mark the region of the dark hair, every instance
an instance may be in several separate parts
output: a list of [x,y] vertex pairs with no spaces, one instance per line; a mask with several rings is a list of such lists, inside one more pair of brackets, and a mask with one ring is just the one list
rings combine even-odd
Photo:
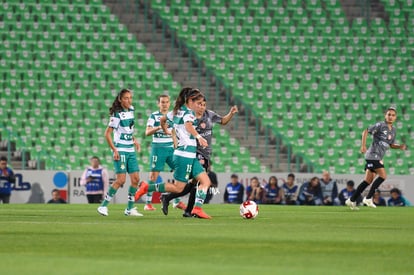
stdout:
[[0,159],[0,161],[6,161],[7,163],[7,157],[3,156],[1,156]]
[[170,96],[165,94],[160,94],[162,95],[157,96],[157,102],[159,103],[161,98],[170,98]]
[[[309,182],[309,188],[317,190],[320,190],[321,188],[320,181],[319,183],[319,178],[315,176],[316,177],[312,177]],[[318,183],[316,187],[313,187],[311,183],[311,182],[315,180],[318,180]]]
[[94,159],[95,159],[99,162],[97,163],[100,163],[100,161],[99,157],[95,156],[93,156],[92,155],[91,160]]
[[276,183],[276,186],[278,186],[278,180],[276,176],[270,176],[268,182],[268,184],[270,184],[272,179],[275,179]]
[[176,100],[175,105],[173,110],[173,114],[176,115],[179,109],[191,99],[192,101],[197,100],[205,96],[197,89],[196,89],[189,87],[184,87],[180,92]]
[[111,115],[122,110],[121,102],[120,101],[122,97],[125,93],[131,93],[131,91],[127,89],[123,89],[118,93],[117,97],[114,100],[111,107],[109,109],[109,114]]
[[355,184],[353,180],[349,180],[346,184],[348,186],[354,186],[354,184]]
[[59,192],[59,190],[55,188],[56,189],[54,189],[50,192],[53,194],[55,192]]
[[401,191],[397,188],[393,188],[390,190],[390,194],[394,193],[398,193],[396,194],[401,195]]
[[293,173],[289,173],[287,177],[293,177],[295,180],[295,175]]

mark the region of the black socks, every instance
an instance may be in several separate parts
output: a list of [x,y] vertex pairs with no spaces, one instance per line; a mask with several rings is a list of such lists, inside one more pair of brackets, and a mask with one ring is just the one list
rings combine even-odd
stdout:
[[377,177],[372,184],[372,185],[367,196],[366,197],[367,199],[371,199],[373,196],[376,190],[382,183],[383,181],[384,183],[385,179],[381,177]]
[[363,181],[357,188],[353,195],[351,196],[350,200],[353,202],[355,202],[359,197],[362,193],[369,185],[366,181]]

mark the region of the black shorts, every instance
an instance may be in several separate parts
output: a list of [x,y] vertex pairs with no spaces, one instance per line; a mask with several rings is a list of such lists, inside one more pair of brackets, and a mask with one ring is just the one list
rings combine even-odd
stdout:
[[383,164],[382,160],[366,160],[365,170],[369,170],[373,172],[375,172],[375,170],[380,168],[384,168],[384,164]]
[[200,154],[197,153],[197,158],[199,161],[201,165],[202,165],[206,172],[209,171],[210,167],[210,159],[205,157],[204,155]]

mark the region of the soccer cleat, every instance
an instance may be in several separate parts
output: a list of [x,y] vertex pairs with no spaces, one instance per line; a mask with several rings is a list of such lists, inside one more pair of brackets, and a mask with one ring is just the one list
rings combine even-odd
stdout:
[[211,219],[211,217],[205,213],[202,209],[203,208],[198,207],[194,207],[194,208],[191,213],[193,216],[204,219]]
[[154,211],[157,209],[153,207],[152,204],[146,204],[144,207],[144,211]]
[[99,206],[97,209],[98,213],[102,215],[103,216],[108,216],[108,208],[105,206]]
[[364,197],[363,201],[363,205],[364,204],[369,207],[374,208],[376,208],[376,206],[373,202],[372,198],[370,199],[366,199],[368,198]]
[[136,202],[137,201],[138,201],[143,195],[147,193],[149,186],[149,184],[144,181],[142,181],[139,188],[135,194],[134,198]]
[[177,208],[185,211],[187,207],[186,204],[181,201],[177,203],[173,203],[173,208]]
[[187,212],[184,212],[183,215],[184,218],[190,218],[194,217],[191,213]]
[[163,194],[162,194],[160,198],[162,205],[162,213],[163,211],[164,215],[168,215],[169,200],[168,202],[167,199],[167,195]]
[[352,202],[349,197],[345,202],[345,204],[349,207],[350,207],[351,210],[358,210],[360,209],[356,206],[356,202]]
[[135,206],[134,208],[127,210],[129,209],[125,209],[124,214],[127,216],[137,216],[139,217],[144,215],[140,213],[139,213],[136,208]]

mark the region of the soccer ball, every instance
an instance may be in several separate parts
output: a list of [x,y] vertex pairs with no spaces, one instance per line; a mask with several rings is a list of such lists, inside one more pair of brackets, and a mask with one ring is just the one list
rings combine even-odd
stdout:
[[253,219],[258,215],[259,211],[258,205],[253,201],[247,200],[240,205],[240,215],[245,219]]

